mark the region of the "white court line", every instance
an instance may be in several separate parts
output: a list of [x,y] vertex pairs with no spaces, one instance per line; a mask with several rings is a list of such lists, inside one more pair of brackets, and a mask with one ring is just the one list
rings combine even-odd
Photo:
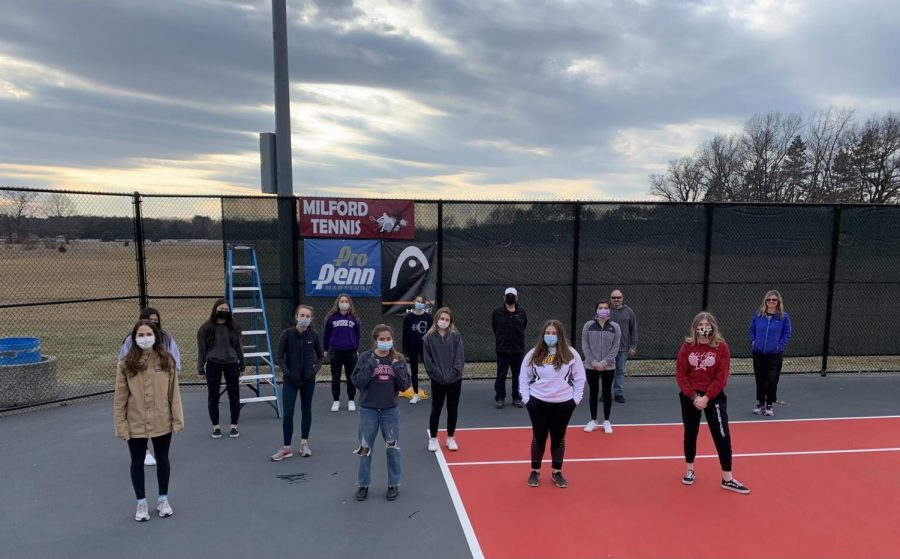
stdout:
[[[466,539],[473,559],[484,559],[484,555],[478,542],[473,528],[455,483],[449,470],[447,461],[444,457],[442,450],[439,443],[438,449],[435,453],[440,468]],[[429,431],[428,437],[431,436]]]
[[[757,424],[780,423],[805,422],[866,420],[877,419],[895,419],[900,418],[900,415],[886,415],[884,416],[835,417],[829,418],[811,418],[789,419],[769,419],[743,420],[733,421],[729,418],[728,424]],[[523,426],[487,427],[457,428],[456,431],[506,430],[513,429],[531,429],[530,425]],[[640,423],[624,424],[612,423],[616,427],[635,427],[658,426],[681,426],[682,422],[671,422],[669,423]],[[567,429],[582,429],[585,425],[569,425]]]
[[[817,455],[850,454],[861,453],[900,452],[900,447],[892,447],[889,448],[855,449],[833,450],[750,453],[737,453],[732,456],[736,458],[784,456]],[[671,455],[669,456],[643,456],[587,458],[564,459],[566,463],[575,462],[605,462],[628,461],[673,460],[684,460],[684,455]],[[530,464],[531,460],[508,460],[502,461],[460,462],[446,464],[450,466],[476,466],[522,464]],[[719,458],[715,453],[708,455],[697,455],[696,458]],[[550,463],[552,460],[543,460],[542,463]]]

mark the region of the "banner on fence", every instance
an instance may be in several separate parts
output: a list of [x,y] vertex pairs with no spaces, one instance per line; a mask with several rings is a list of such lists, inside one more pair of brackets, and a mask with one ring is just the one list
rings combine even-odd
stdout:
[[307,296],[334,297],[341,293],[359,297],[378,297],[381,293],[381,249],[379,241],[329,240],[304,240],[304,259],[305,291]]
[[423,295],[429,301],[433,301],[435,297],[437,270],[437,243],[420,243],[382,242],[382,310],[383,314],[403,314],[418,295]]
[[300,234],[305,237],[375,238],[413,240],[415,231],[415,210],[413,201],[389,200],[373,200],[338,198],[302,198],[298,200],[300,225]]

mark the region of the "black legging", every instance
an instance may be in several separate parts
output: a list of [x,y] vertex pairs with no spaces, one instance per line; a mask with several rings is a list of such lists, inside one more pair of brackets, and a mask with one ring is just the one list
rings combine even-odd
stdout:
[[596,421],[598,414],[598,394],[600,391],[600,385],[602,380],[602,392],[604,419],[609,421],[612,403],[612,388],[615,377],[615,369],[611,369],[600,371],[589,368],[586,372],[586,377],[589,388],[589,403],[591,419]]
[[432,402],[429,423],[430,437],[437,437],[438,425],[445,398],[447,402],[447,433],[449,437],[454,437],[457,422],[459,401],[460,401],[462,378],[460,380],[448,385],[443,385],[432,380],[431,385],[431,396]]
[[411,351],[407,354],[409,359],[410,375],[411,384],[414,394],[418,394],[419,387],[418,376],[420,359],[422,358],[423,353],[422,342],[414,343]]
[[771,406],[777,399],[777,387],[782,368],[783,360],[783,354],[765,354],[753,352],[752,356],[756,385],[756,396],[757,402],[764,403]]
[[219,425],[219,402],[222,376],[224,375],[229,402],[231,424],[237,425],[239,420],[241,406],[240,402],[239,385],[240,374],[238,363],[222,364],[208,361],[206,365],[206,374],[208,393],[208,412],[212,425]]
[[696,447],[701,417],[704,413],[717,451],[722,470],[727,472],[732,470],[732,451],[727,411],[727,398],[724,391],[709,401],[703,412],[695,407],[692,400],[679,391],[684,429],[684,451],[686,463],[693,463],[696,457]]
[[[131,458],[130,473],[135,495],[138,500],[146,498],[144,476],[144,460],[150,438],[130,438],[127,443]],[[156,471],[159,489],[159,495],[167,495],[170,473],[169,450],[172,437],[172,432],[152,439],[155,457],[157,464]]]
[[358,359],[357,350],[353,349],[345,350],[340,350],[330,349],[330,362],[332,381],[331,383],[332,395],[334,402],[340,400],[341,386],[341,369],[344,368],[347,387],[347,392],[349,400],[354,400],[356,393],[356,387],[351,381],[351,375],[356,365]]
[[565,448],[565,434],[567,426],[576,405],[574,399],[558,403],[550,403],[531,397],[526,405],[532,423],[533,435],[531,446],[531,467],[535,470],[539,470],[544,455],[548,433],[551,441],[551,465],[554,470],[561,470],[563,463]]

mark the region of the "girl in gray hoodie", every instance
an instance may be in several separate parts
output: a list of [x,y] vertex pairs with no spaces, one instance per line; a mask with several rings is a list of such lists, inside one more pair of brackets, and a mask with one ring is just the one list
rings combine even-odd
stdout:
[[429,426],[428,450],[434,452],[438,450],[437,429],[445,398],[447,402],[447,449],[453,451],[459,450],[455,437],[455,433],[464,366],[464,352],[462,339],[456,328],[452,311],[444,306],[435,313],[435,321],[423,339],[424,364],[431,381],[432,403]]

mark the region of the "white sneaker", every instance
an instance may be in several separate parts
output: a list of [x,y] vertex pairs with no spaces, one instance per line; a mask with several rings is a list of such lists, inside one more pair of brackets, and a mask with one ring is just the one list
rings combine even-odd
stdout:
[[173,515],[173,511],[169,503],[167,497],[158,501],[157,510],[160,518],[165,518]]
[[459,447],[455,439],[455,437],[448,437],[446,443],[448,450],[453,451],[457,451]]
[[310,448],[308,444],[306,443],[302,443],[299,448],[299,455],[302,457],[308,457],[312,456],[312,453]]
[[157,465],[157,461],[155,459],[153,455],[149,453],[145,455],[144,464],[146,466],[155,466]]
[[355,412],[357,408],[355,402],[352,400],[351,399],[348,403],[348,411],[351,412]]
[[592,432],[599,428],[599,426],[595,420],[590,420],[586,425],[584,428],[585,433],[586,432]]
[[331,411],[334,412],[335,412],[339,411],[340,407],[340,401],[334,401],[331,407]]
[[420,396],[416,392],[410,399],[409,404],[417,404],[420,400]]
[[431,437],[429,437],[427,445],[428,450],[431,452],[435,452],[437,451],[439,447],[437,438]]
[[605,433],[606,434],[612,434],[613,430],[609,421],[607,420],[603,422],[602,426]]
[[136,511],[134,519],[139,522],[148,521],[150,518],[148,511],[148,504],[145,502],[139,502],[137,505]]

